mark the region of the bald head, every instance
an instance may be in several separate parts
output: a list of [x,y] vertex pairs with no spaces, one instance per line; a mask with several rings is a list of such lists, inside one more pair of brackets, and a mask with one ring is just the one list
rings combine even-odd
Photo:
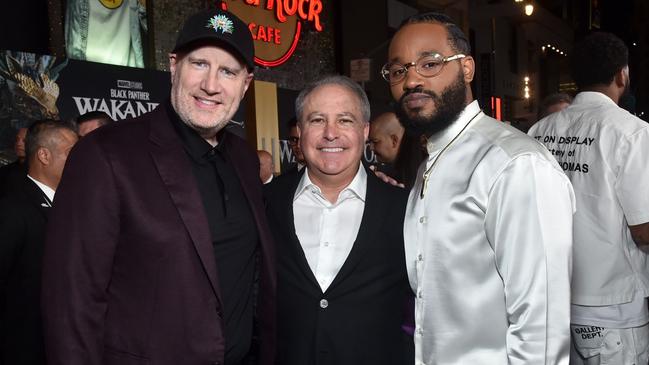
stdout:
[[374,152],[380,162],[387,163],[393,163],[398,155],[399,147],[404,133],[404,129],[393,112],[387,112],[380,115],[371,122],[370,127],[369,139],[371,148]]
[[267,183],[273,174],[274,168],[273,158],[271,154],[264,150],[258,150],[257,153],[259,159],[260,165],[260,178],[263,183]]

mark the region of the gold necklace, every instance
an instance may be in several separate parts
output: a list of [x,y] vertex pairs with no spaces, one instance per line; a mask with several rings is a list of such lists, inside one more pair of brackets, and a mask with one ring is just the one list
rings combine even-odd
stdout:
[[448,148],[463,132],[468,126],[483,110],[479,110],[463,127],[443,149],[439,153],[435,158],[431,165],[425,172],[423,176],[423,182],[421,191],[420,195],[420,199],[423,199],[424,197],[428,181],[431,174],[434,166],[441,156]]

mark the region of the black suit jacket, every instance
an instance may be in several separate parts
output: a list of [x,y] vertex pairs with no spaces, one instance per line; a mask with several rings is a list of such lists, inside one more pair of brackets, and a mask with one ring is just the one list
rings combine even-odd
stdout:
[[360,229],[351,251],[338,274],[324,294],[310,268],[295,232],[293,209],[293,197],[303,172],[283,175],[267,187],[269,220],[277,245],[278,269],[278,357],[280,365],[317,365],[404,364],[404,348],[403,333],[400,328],[403,317],[402,303],[409,290],[405,262],[402,230],[407,196],[407,191],[383,183],[368,170],[366,201]]
[[[133,365],[217,364],[223,362],[226,340],[223,335],[222,303],[211,235],[201,197],[184,148],[169,119],[166,102],[153,111],[133,120],[122,121],[93,132],[76,144],[67,161],[50,222],[44,258],[43,303],[46,348],[49,365],[96,365],[100,364]],[[265,215],[258,160],[255,152],[239,137],[230,134],[224,143],[253,215],[259,234],[259,283],[257,314],[261,339],[260,359],[262,364],[272,364],[274,348],[275,261],[272,239]]]
[[43,364],[45,359],[43,345],[40,308],[41,264],[47,215],[51,205],[49,200],[36,184],[25,175],[20,179],[16,179],[12,193],[0,201],[0,364],[8,365],[15,364]]
[[15,161],[7,165],[0,167],[0,198],[10,194],[13,189],[22,189],[23,180],[27,173],[26,163],[20,163],[19,161]]

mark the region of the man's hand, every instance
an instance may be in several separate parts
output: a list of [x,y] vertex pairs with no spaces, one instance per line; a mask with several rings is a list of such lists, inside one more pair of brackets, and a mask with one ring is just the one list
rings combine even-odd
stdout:
[[629,226],[630,231],[633,239],[639,249],[646,253],[649,253],[649,222],[633,226]]
[[405,185],[403,183],[399,183],[398,181],[382,172],[377,170],[376,166],[372,165],[368,168],[374,172],[377,177],[386,183],[402,188],[405,188]]

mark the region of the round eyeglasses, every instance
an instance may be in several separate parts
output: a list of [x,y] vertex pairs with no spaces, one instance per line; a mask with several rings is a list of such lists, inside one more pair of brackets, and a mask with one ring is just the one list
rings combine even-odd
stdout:
[[408,63],[404,65],[397,63],[386,63],[381,70],[381,74],[384,79],[391,84],[395,84],[404,80],[408,71],[411,66],[415,66],[415,71],[420,75],[426,77],[433,77],[438,75],[442,70],[444,65],[448,62],[466,57],[464,54],[458,54],[444,58],[441,54],[436,53],[432,53],[419,58],[417,61]]

